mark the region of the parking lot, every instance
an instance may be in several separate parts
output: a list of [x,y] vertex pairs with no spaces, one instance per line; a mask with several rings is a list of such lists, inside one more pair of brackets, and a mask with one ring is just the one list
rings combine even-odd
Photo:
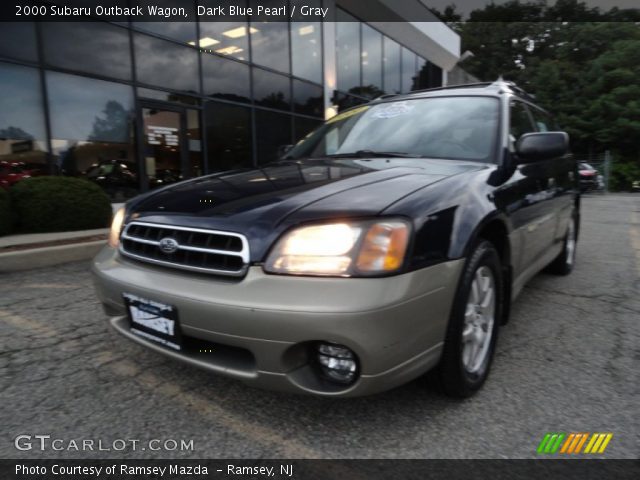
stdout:
[[[3,434],[0,443],[1,458],[160,457],[203,458],[535,458],[538,444],[546,432],[613,432],[613,438],[604,456],[608,458],[637,458],[640,436],[638,411],[640,343],[640,195],[594,195],[583,198],[583,217],[576,270],[568,278],[541,274],[531,281],[513,307],[511,322],[501,330],[493,371],[483,390],[470,400],[456,401],[441,396],[423,378],[387,393],[357,399],[331,400],[261,391],[166,359],[128,341],[108,329],[106,319],[94,295],[87,262],[0,276],[0,422]],[[116,439],[193,440],[193,450],[165,452],[152,449],[94,452],[15,450],[15,436],[46,434],[65,440],[99,439],[111,446]]]

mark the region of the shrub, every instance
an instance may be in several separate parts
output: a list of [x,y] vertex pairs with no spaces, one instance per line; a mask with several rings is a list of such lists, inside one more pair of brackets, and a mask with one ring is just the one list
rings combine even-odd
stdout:
[[11,192],[11,197],[18,229],[23,232],[56,232],[91,229],[108,227],[112,214],[112,208],[108,196],[96,185],[86,180],[68,177],[45,177],[26,178],[12,187]]
[[625,191],[630,190],[633,181],[640,180],[640,161],[630,161],[626,162],[618,161],[613,161],[611,168],[611,177],[609,183],[610,190],[615,191]]
[[12,230],[12,216],[10,204],[10,197],[7,191],[1,188],[0,189],[0,236],[9,234]]

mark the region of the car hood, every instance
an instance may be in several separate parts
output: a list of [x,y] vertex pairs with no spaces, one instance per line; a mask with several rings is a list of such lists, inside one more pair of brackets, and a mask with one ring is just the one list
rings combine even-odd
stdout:
[[394,203],[416,191],[451,176],[487,167],[483,164],[443,160],[413,159],[358,159],[312,160],[280,162],[255,169],[229,172],[202,177],[177,184],[138,198],[129,204],[129,216],[139,221],[232,231],[245,234],[249,240],[252,252],[263,251],[276,235],[293,224],[321,219],[371,216],[379,214]]

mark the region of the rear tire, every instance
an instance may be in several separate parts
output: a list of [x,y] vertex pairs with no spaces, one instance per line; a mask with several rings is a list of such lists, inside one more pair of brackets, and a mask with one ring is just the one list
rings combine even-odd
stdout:
[[494,353],[503,306],[503,278],[499,254],[491,243],[483,240],[478,243],[470,255],[464,267],[455,297],[447,330],[442,358],[436,372],[441,387],[446,395],[461,398],[469,397],[479,390],[488,376]]
[[577,222],[575,213],[572,215],[568,225],[563,244],[563,249],[556,259],[551,262],[547,268],[548,273],[565,276],[571,273],[575,264],[575,260],[577,241]]

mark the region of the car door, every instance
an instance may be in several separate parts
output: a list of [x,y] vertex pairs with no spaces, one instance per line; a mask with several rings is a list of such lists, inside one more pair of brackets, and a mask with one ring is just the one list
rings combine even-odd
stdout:
[[[520,243],[519,258],[514,258],[514,278],[521,276],[530,277],[536,270],[538,260],[547,252],[553,241],[557,222],[556,210],[553,201],[556,185],[553,172],[553,161],[542,161],[528,164],[518,165],[514,177],[521,200],[519,210],[512,215],[517,235]],[[510,150],[515,153],[515,144],[522,135],[538,131],[527,104],[515,98],[510,101],[509,118]]]
[[[552,237],[554,242],[562,242],[567,231],[568,223],[574,207],[573,196],[575,188],[575,162],[570,154],[555,158],[548,160],[548,166],[547,171],[548,175],[546,189],[549,195],[552,195],[551,202],[553,204],[555,219],[555,227],[553,230]],[[558,131],[559,129],[549,114],[542,110],[534,106],[530,106],[530,110],[538,131],[542,132],[549,131]]]

